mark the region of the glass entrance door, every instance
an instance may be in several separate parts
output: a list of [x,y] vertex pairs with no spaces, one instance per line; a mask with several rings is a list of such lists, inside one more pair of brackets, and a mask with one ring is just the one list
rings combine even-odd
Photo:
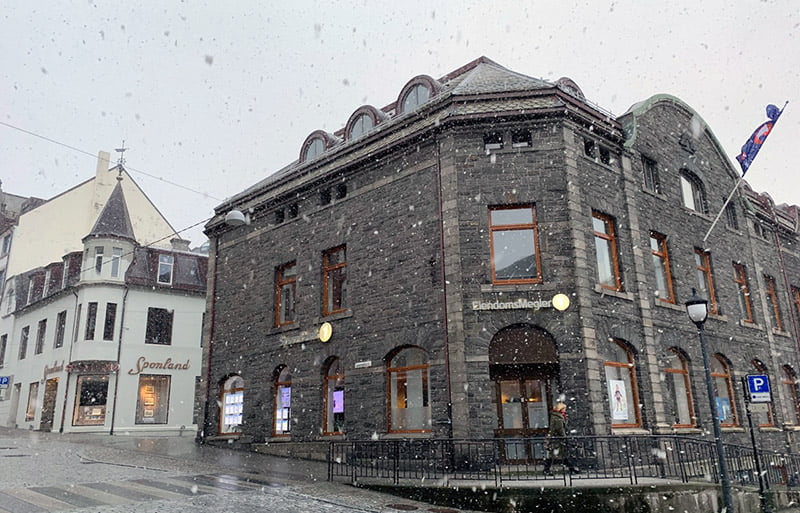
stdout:
[[550,380],[542,377],[525,377],[516,379],[496,379],[496,397],[498,412],[498,428],[495,435],[500,438],[519,438],[519,441],[507,441],[502,444],[504,459],[508,461],[529,461],[543,458],[542,448],[523,439],[547,435],[549,420],[549,412],[552,406],[552,393]]

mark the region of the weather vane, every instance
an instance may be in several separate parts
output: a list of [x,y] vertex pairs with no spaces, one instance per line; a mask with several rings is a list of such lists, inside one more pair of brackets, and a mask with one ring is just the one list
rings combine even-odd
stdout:
[[117,179],[120,180],[122,179],[122,171],[124,170],[124,166],[125,162],[124,153],[128,148],[125,147],[125,141],[123,140],[120,148],[115,148],[115,151],[120,154],[117,164],[118,164],[118,175]]

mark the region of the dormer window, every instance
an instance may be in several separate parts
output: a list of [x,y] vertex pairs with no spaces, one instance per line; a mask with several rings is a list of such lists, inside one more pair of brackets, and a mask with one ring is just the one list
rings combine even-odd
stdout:
[[430,89],[422,84],[415,84],[408,92],[403,99],[402,104],[402,112],[408,112],[415,109],[424,103],[427,102],[430,97]]
[[325,146],[324,141],[320,138],[317,137],[310,140],[306,146],[302,160],[305,161],[313,160],[322,154],[325,150]]
[[348,139],[354,139],[360,137],[369,131],[374,127],[374,122],[371,116],[365,113],[356,116],[358,117],[351,123]]
[[162,255],[159,255],[159,259],[157,281],[160,284],[171,284],[173,275],[174,257],[171,255]]

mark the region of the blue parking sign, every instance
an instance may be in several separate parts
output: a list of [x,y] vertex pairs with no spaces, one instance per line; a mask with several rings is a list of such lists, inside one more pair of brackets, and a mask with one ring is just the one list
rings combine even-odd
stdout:
[[767,403],[772,402],[771,397],[771,392],[769,378],[767,375],[747,375],[746,378],[749,397],[749,401],[752,403]]
[[9,376],[0,376],[0,389],[3,389],[8,388],[9,384],[10,378]]

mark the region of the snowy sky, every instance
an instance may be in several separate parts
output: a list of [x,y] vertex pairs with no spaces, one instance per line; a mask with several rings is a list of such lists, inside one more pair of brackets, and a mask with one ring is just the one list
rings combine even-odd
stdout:
[[[418,0],[390,1],[317,2],[156,0],[128,3],[87,0],[36,2],[8,0],[0,8],[0,178],[7,193],[48,198],[93,176],[97,151],[118,149],[125,140],[127,168],[178,231],[211,217],[214,206],[296,159],[305,136],[317,129],[336,131],[363,103],[381,107],[395,100],[405,82],[421,73],[439,77],[483,55],[516,72],[553,81],[564,75],[573,79],[591,101],[619,116],[633,104],[660,92],[675,95],[693,107],[710,126],[731,159],[765,115],[765,104],[789,105],[749,172],[748,181],[757,191],[768,192],[777,203],[800,204],[800,14],[795,0],[629,1],[454,1],[441,4]],[[201,226],[182,233],[196,245],[203,241]]]

